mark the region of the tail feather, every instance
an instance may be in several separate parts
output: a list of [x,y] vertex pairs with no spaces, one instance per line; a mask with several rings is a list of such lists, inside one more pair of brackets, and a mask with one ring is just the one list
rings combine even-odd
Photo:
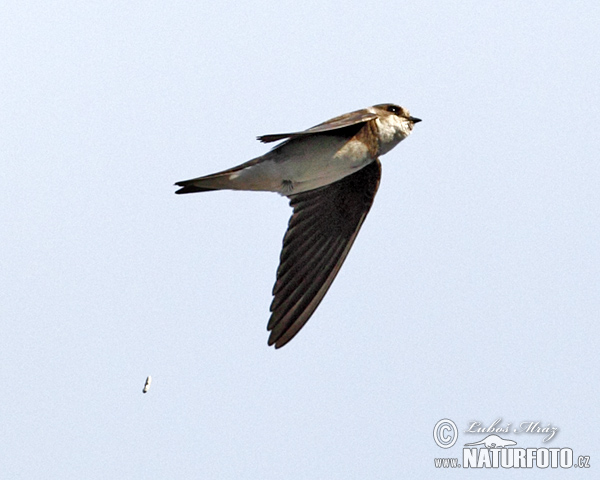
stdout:
[[230,179],[230,172],[222,172],[206,176],[178,182],[175,185],[183,187],[175,192],[177,194],[183,194],[227,189],[231,189],[232,185]]
[[219,190],[215,188],[197,187],[199,186],[194,185],[194,181],[182,181],[175,184],[176,185],[182,187],[174,193],[179,194],[183,194],[201,192]]
[[263,182],[259,175],[258,182],[253,183],[247,179],[240,178],[241,171],[256,165],[262,161],[262,156],[245,163],[224,171],[205,176],[178,182],[174,184],[181,187],[183,187],[175,192],[177,194],[183,194],[210,191],[226,189],[231,190],[269,190],[269,188],[263,188]]

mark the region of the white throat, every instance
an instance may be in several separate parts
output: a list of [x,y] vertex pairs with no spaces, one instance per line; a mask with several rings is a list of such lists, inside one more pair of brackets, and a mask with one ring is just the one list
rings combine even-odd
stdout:
[[379,131],[380,149],[380,156],[388,152],[411,133],[413,125],[409,120],[400,117],[396,115],[385,115],[387,116],[377,118],[376,121]]

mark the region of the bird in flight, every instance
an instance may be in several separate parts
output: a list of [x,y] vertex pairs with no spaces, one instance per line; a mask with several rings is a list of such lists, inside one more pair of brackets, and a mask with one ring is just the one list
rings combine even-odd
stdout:
[[271,314],[267,327],[270,332],[268,344],[280,348],[291,340],[310,318],[328,290],[340,269],[370,209],[380,182],[381,170],[380,156],[387,153],[410,134],[415,124],[422,120],[411,116],[407,109],[394,104],[380,104],[336,117],[303,131],[259,136],[258,140],[265,143],[283,141],[266,154],[230,169],[213,174],[175,183],[181,188],[174,193],[181,194],[225,189],[236,190],[273,191],[289,198],[293,212],[285,235],[270,308]]

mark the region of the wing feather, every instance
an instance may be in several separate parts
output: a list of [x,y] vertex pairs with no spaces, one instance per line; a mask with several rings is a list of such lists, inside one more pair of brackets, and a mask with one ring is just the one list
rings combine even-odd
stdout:
[[269,344],[278,348],[290,341],[309,319],[325,295],[340,269],[370,209],[380,181],[381,167],[380,160],[376,160],[359,171],[325,187],[289,196],[293,211],[285,237],[275,284],[273,288],[274,299],[271,305],[271,316],[267,327],[270,332]]
[[368,109],[364,109],[339,116],[322,123],[303,131],[286,133],[261,135],[256,138],[263,143],[268,143],[286,139],[292,139],[314,134],[330,132],[365,123],[378,117],[378,115],[369,111]]

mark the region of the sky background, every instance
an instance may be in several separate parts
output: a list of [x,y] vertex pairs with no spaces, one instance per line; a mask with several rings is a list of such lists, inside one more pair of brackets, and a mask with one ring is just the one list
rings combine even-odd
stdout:
[[[434,457],[462,457],[462,444],[483,439],[485,434],[464,434],[470,422],[513,424],[531,420],[559,427],[558,435],[545,445],[540,435],[506,434],[522,447],[570,447],[577,455],[590,455],[592,468],[575,475],[592,479],[600,467],[599,404],[600,216],[600,5],[597,1],[400,2],[329,1],[225,2],[5,2],[0,11],[0,458],[2,478],[104,479],[108,478],[325,479],[470,478],[501,477],[564,478],[557,470],[512,471],[436,470]],[[219,192],[176,197],[172,183],[228,168],[265,153],[270,148],[255,141],[256,135],[303,129],[340,114],[382,102],[398,103],[423,120],[408,139],[382,158],[383,179],[372,209],[338,278],[310,321],[292,342],[280,350],[267,347],[266,325],[282,239],[291,212],[286,199],[270,193]],[[460,431],[457,445],[444,451],[433,442],[433,426],[442,418],[453,419]],[[154,378],[149,393],[141,392],[147,374]]]

